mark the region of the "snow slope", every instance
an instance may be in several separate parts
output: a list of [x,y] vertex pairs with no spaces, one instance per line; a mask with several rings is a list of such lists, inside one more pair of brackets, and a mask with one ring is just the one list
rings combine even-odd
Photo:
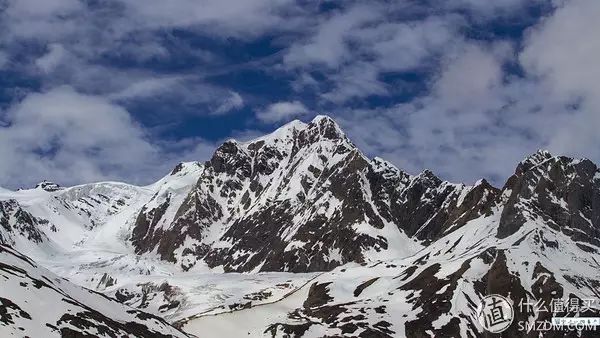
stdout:
[[[516,233],[502,240],[496,239],[498,220],[496,215],[472,221],[452,234],[435,242],[412,257],[382,261],[364,266],[348,265],[323,274],[295,293],[279,302],[231,313],[195,318],[185,323],[183,330],[195,334],[207,329],[215,336],[230,338],[245,336],[258,337],[284,337],[288,335],[307,337],[339,336],[358,337],[415,337],[422,336],[445,337],[480,337],[485,333],[478,324],[476,311],[481,295],[496,293],[509,296],[516,305],[522,298],[534,302],[540,298],[548,307],[552,298],[573,299],[595,299],[599,297],[600,266],[596,254],[584,252],[567,237],[559,232],[549,230],[541,220],[530,221]],[[517,310],[517,320],[530,321],[548,319],[549,313],[537,312],[522,313]],[[505,337],[524,337],[527,332],[518,332],[516,324],[505,333]],[[595,303],[595,308],[579,315],[584,316],[597,316],[600,311],[600,304]],[[562,243],[557,247],[546,247],[542,239],[548,243]],[[586,332],[583,337],[593,337],[594,332]]]
[[35,337],[88,336],[99,337],[132,336],[139,337],[188,337],[184,333],[166,323],[163,319],[128,307],[103,295],[75,285],[51,273],[23,255],[4,245],[0,245],[0,316],[0,336]]
[[228,141],[217,149],[210,161],[205,163],[200,177],[183,202],[167,195],[159,196],[144,206],[137,219],[131,239],[137,253],[159,253],[162,259],[179,264],[184,270],[202,264],[229,272],[275,271],[308,272],[329,270],[348,262],[367,262],[387,258],[408,256],[422,248],[423,243],[436,239],[448,229],[480,214],[498,191],[483,181],[474,187],[444,182],[428,171],[412,177],[379,158],[370,160],[350,141],[336,123],[328,117],[319,116],[309,123],[293,122],[266,136],[247,142]]
[[[594,163],[538,152],[518,164],[514,174],[500,190],[482,180],[471,186],[443,181],[428,170],[412,176],[380,158],[368,159],[330,118],[321,115],[309,123],[293,122],[266,136],[247,142],[228,141],[218,148],[210,161],[181,163],[157,183],[142,187],[110,181],[63,188],[45,181],[33,189],[14,191],[0,189],[0,243],[30,256],[36,263],[76,284],[112,297],[122,304],[156,315],[198,336],[314,337],[331,336],[366,337],[482,336],[475,314],[479,300],[490,292],[504,295],[516,303],[531,300],[547,303],[554,299],[600,298],[600,171]],[[516,311],[517,321],[546,320],[547,314]],[[5,297],[31,316],[21,291]],[[515,325],[506,332],[505,337],[538,336],[539,332],[519,332]],[[99,295],[68,284],[64,292],[85,293]],[[58,301],[54,293],[34,294],[40,299]],[[15,331],[19,326],[13,320],[0,329]],[[569,312],[564,315],[595,315],[597,308],[582,314]],[[117,322],[131,320],[125,315],[116,315]],[[14,306],[2,305],[13,313],[20,313]],[[57,324],[58,318],[40,317]],[[11,277],[11,289],[20,285]],[[87,298],[77,300],[89,307]],[[11,257],[11,264],[23,264]]]

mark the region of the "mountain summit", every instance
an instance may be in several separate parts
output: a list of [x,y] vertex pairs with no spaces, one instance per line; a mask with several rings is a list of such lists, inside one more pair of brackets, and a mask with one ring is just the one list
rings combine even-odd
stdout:
[[[413,176],[381,158],[368,159],[330,117],[320,115],[307,124],[296,120],[265,136],[246,142],[228,141],[219,146],[208,161],[179,163],[166,177],[144,188],[111,181],[63,188],[47,182],[32,190],[12,192],[3,190],[0,200],[0,243],[47,264],[51,271],[108,295],[125,304],[156,314],[199,336],[203,327],[216,327],[204,315],[241,310],[248,315],[254,305],[283,301],[260,320],[241,320],[239,334],[283,336],[345,335],[355,337],[479,336],[483,333],[475,312],[480,298],[491,293],[505,295],[515,304],[533,299],[550,304],[554,298],[581,299],[600,296],[600,171],[594,163],[539,151],[516,165],[515,172],[500,190],[482,179],[472,186],[444,181],[428,170]],[[545,315],[515,309],[515,320],[546,319]],[[507,336],[538,336],[535,328],[522,333],[515,324],[506,331]],[[17,292],[9,301],[20,306],[27,298]],[[157,330],[173,329],[158,322]]]
[[[295,121],[280,128],[271,134],[246,143],[229,141],[220,146],[209,161],[205,163],[198,181],[180,205],[172,205],[173,194],[157,195],[138,215],[131,240],[139,254],[156,251],[164,259],[179,263],[187,270],[200,258],[211,267],[221,266],[226,271],[285,271],[296,272],[325,271],[348,262],[366,262],[384,255],[408,255],[421,248],[422,244],[438,238],[450,229],[460,227],[466,220],[482,215],[497,191],[487,183],[472,187],[444,182],[428,171],[413,177],[378,159],[371,160],[361,153],[330,117],[319,116],[307,124]],[[390,243],[405,243],[400,248]]]

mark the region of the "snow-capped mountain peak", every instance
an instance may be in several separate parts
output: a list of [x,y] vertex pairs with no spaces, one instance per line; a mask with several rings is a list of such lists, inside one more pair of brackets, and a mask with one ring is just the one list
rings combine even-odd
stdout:
[[48,192],[52,192],[57,191],[62,189],[61,186],[53,182],[48,181],[44,180],[36,185],[35,188],[36,189],[40,189]]
[[[247,142],[227,141],[217,148],[208,162],[181,162],[156,183],[141,187],[115,182],[101,182],[57,189],[49,183],[36,189],[17,191],[0,190],[0,244],[8,245],[78,283],[103,292],[123,302],[164,316],[198,334],[206,318],[201,315],[245,309],[251,314],[253,305],[281,301],[272,311],[288,310],[274,318],[270,314],[240,321],[240,325],[257,325],[236,333],[273,336],[322,334],[337,335],[390,337],[482,335],[475,313],[477,300],[489,292],[503,294],[515,303],[531,297],[548,302],[555,295],[566,298],[599,296],[600,226],[600,171],[592,161],[567,158],[540,151],[523,160],[501,190],[482,179],[471,185],[449,183],[427,170],[412,176],[381,158],[368,159],[330,117],[320,115],[307,124],[296,120],[269,134]],[[241,295],[239,285],[222,286],[228,278],[245,279],[244,274],[219,277],[221,272],[242,272],[250,274],[244,285],[254,291]],[[517,312],[514,316],[527,321],[528,314]],[[160,331],[172,329],[156,322]],[[510,337],[519,333],[513,328]]]

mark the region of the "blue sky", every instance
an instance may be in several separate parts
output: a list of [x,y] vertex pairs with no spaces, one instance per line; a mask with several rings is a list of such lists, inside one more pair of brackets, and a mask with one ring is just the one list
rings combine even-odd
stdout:
[[541,148],[560,154],[600,160],[600,137],[596,131],[600,123],[600,41],[592,34],[599,31],[600,2],[592,0],[316,1],[261,0],[234,1],[146,0],[0,0],[0,185],[10,188],[29,186],[45,178],[66,185],[102,180],[121,180],[141,184],[150,183],[165,174],[180,160],[207,160],[216,146],[226,138],[249,139],[268,132],[293,119],[309,120],[316,114],[328,114],[337,120],[348,135],[368,156],[381,156],[412,174],[428,168],[447,180],[471,183],[483,177],[501,186],[519,160]]

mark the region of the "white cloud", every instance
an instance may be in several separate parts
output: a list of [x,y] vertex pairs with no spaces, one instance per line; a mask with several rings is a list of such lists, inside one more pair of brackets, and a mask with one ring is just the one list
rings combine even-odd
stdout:
[[44,55],[37,59],[35,62],[38,68],[40,68],[43,72],[48,73],[54,70],[62,62],[65,57],[67,53],[63,46],[59,44],[54,43],[48,45],[48,52]]
[[80,1],[74,0],[50,0],[46,1],[26,0],[12,0],[5,3],[4,11],[0,14],[3,24],[3,30],[2,34],[9,39],[31,38],[43,41],[45,40],[58,39],[78,29],[83,29],[83,25],[79,26],[75,25],[73,15],[80,12],[84,7]]
[[[12,0],[0,15],[5,68],[11,48],[32,41],[50,49],[36,61],[11,59],[11,63],[32,62],[30,71],[40,77],[43,89],[66,83],[70,86],[30,95],[9,111],[8,124],[0,129],[0,159],[1,185],[14,178],[29,184],[44,177],[68,184],[99,179],[147,180],[157,172],[168,171],[166,162],[209,155],[214,143],[195,138],[173,142],[150,141],[148,133],[119,105],[132,100],[170,100],[188,108],[203,103],[202,113],[224,114],[247,104],[238,92],[202,82],[213,74],[238,70],[196,47],[178,46],[178,54],[184,50],[195,56],[199,66],[193,75],[167,74],[137,67],[125,69],[97,63],[97,56],[107,54],[136,62],[163,61],[173,56],[154,31],[168,32],[172,27],[201,33],[216,38],[252,39],[267,32],[275,34],[274,45],[290,47],[268,60],[282,63],[266,70],[300,74],[293,88],[319,96],[322,103],[339,105],[340,120],[352,138],[370,154],[386,157],[412,172],[428,166],[451,180],[473,181],[481,177],[506,177],[520,158],[540,147],[558,152],[600,159],[598,126],[600,122],[599,43],[590,33],[598,30],[598,2],[593,0],[553,1],[561,7],[529,33],[521,52],[504,42],[477,43],[464,36],[468,17],[479,22],[512,14],[533,2],[524,0],[479,1],[475,0],[444,1],[434,12],[413,2],[380,3],[369,7],[347,3],[327,13],[314,13],[315,6],[303,6],[290,0],[204,1],[185,0],[140,2],[121,0],[99,10],[90,10],[85,2],[75,0]],[[401,72],[414,69],[438,71],[427,86],[429,91],[407,103],[385,108],[354,110],[344,108],[344,103],[374,95],[393,95],[402,89],[381,80],[385,72]],[[283,99],[256,112],[256,118],[265,123],[278,123],[310,113],[302,102]],[[503,71],[507,61],[520,64],[527,74],[523,78],[508,75]],[[281,31],[295,34],[277,36]],[[211,61],[219,67],[205,66]],[[446,11],[460,9],[453,15]]]
[[[296,5],[290,1],[251,0],[236,4],[210,0],[200,4],[196,1],[178,0],[165,2],[153,0],[143,6],[134,1],[118,0],[113,2],[91,3],[74,0],[52,0],[42,3],[32,0],[14,1],[10,0],[0,15],[0,42],[8,50],[19,50],[25,45],[37,46],[14,63],[22,73],[35,78],[43,90],[63,85],[72,86],[76,91],[104,97],[119,104],[128,104],[132,101],[161,101],[176,105],[170,114],[221,114],[243,107],[242,95],[232,90],[208,83],[204,79],[214,73],[227,71],[221,60],[214,60],[210,53],[196,46],[188,45],[186,40],[162,36],[172,28],[181,28],[195,33],[223,37],[237,36],[244,38],[261,34],[265,29],[275,29],[291,24],[294,20],[282,20],[281,17],[291,14]],[[180,57],[198,69],[184,74],[180,69],[168,69],[172,62],[180,62]],[[144,63],[159,64],[167,68],[156,69]],[[209,67],[218,63],[220,67]],[[171,116],[164,116],[167,121]]]
[[385,84],[378,79],[380,69],[374,64],[366,62],[356,62],[344,68],[338,73],[332,74],[329,79],[335,82],[334,88],[327,92],[321,95],[321,97],[335,103],[342,103],[349,99],[357,97],[365,97],[371,95],[385,95],[389,92]]
[[214,34],[223,36],[234,35],[243,37],[254,36],[262,33],[267,29],[284,29],[296,23],[293,17],[287,18],[285,14],[300,10],[292,0],[249,0],[245,1],[225,0],[210,0],[199,3],[193,0],[174,0],[170,1],[150,0],[145,2],[131,1],[122,1],[130,13],[130,17],[137,27],[192,27],[196,25],[202,25],[204,30],[207,30]]
[[600,124],[600,86],[597,81],[600,77],[600,41],[589,33],[600,31],[600,22],[597,18],[600,14],[600,2],[592,0],[575,0],[566,3],[551,16],[530,32],[524,49],[519,58],[529,74],[539,80],[539,85],[545,87],[553,99],[562,101],[563,105],[576,104],[578,109],[570,110],[568,119],[556,127],[549,142],[549,147],[559,152],[572,153],[582,156],[592,156],[600,159],[600,134],[597,129]]
[[437,99],[441,100],[446,110],[457,110],[459,115],[466,111],[481,111],[488,107],[496,105],[494,89],[502,85],[503,75],[502,66],[503,58],[507,53],[497,51],[510,47],[500,44],[487,49],[475,44],[465,44],[460,46],[458,50],[453,52],[446,56],[446,61],[442,63],[442,73],[432,88],[433,94]]
[[35,0],[20,0],[16,1],[8,1],[8,9],[13,12],[22,16],[43,17],[50,15],[62,15],[81,8],[81,3],[76,0],[47,0],[42,2]]
[[221,104],[214,110],[213,114],[219,115],[227,113],[233,110],[241,109],[244,105],[244,101],[241,95],[236,92],[230,91],[229,96],[225,98]]
[[[462,39],[457,31],[465,21],[456,15],[431,16],[421,20],[407,20],[395,22],[391,13],[395,9],[374,4],[368,7],[363,5],[355,5],[322,20],[309,37],[292,45],[284,56],[284,64],[290,69],[322,69],[334,87],[320,97],[338,104],[354,98],[362,98],[374,95],[384,96],[391,93],[380,79],[380,75],[386,72],[394,72],[410,70],[431,64],[438,58],[456,45],[462,45]],[[295,86],[300,92],[304,88]]]
[[494,47],[474,44],[465,44],[447,57],[439,77],[432,86],[431,93],[406,104],[402,104],[386,109],[352,111],[341,121],[348,130],[348,134],[369,154],[382,156],[396,163],[402,168],[414,173],[424,168],[430,168],[446,178],[462,181],[474,181],[482,177],[491,177],[504,176],[520,158],[524,145],[518,133],[509,133],[502,135],[503,130],[496,125],[496,120],[510,117],[499,112],[506,103],[501,92],[503,79],[501,67],[504,60]]
[[355,39],[360,43],[358,48],[365,49],[364,53],[376,58],[374,62],[382,71],[396,71],[409,70],[421,66],[430,56],[439,54],[450,45],[460,44],[462,39],[456,31],[463,23],[459,16],[432,16],[421,20],[393,23],[382,20],[376,25],[364,28],[356,32]]
[[293,45],[284,57],[284,62],[292,67],[314,64],[324,64],[330,67],[336,67],[347,58],[351,58],[352,56],[345,41],[352,35],[353,30],[364,24],[380,18],[379,6],[366,6],[360,5],[350,8],[348,11],[336,14],[331,17],[325,19],[317,28],[313,36],[307,41]]
[[[236,36],[245,37],[259,35],[268,29],[289,27],[297,24],[293,17],[286,17],[300,10],[294,2],[289,0],[250,0],[241,2],[230,0],[208,0],[201,3],[191,0],[173,0],[169,1],[149,0],[142,3],[131,0],[119,0],[108,3],[94,4],[94,9],[90,9],[87,3],[76,0],[49,0],[41,2],[34,0],[9,0],[4,14],[4,20],[10,29],[9,34],[15,37],[35,38],[41,40],[52,40],[92,33],[96,33],[94,41],[81,40],[93,48],[93,43],[102,44],[106,42],[97,39],[114,33],[116,38],[121,34],[164,28],[193,28],[199,26],[204,30],[220,36]],[[110,24],[110,29],[106,29],[106,25]],[[100,23],[101,27],[93,27]]]
[[381,70],[392,71],[411,69],[420,66],[426,58],[438,52],[450,44],[457,44],[457,30],[464,21],[458,15],[438,16],[432,16],[419,20],[406,20],[398,22],[387,16],[389,8],[374,4],[370,6],[356,5],[344,11],[322,20],[308,39],[296,43],[291,46],[284,57],[284,62],[290,67],[299,67],[315,65],[322,65],[335,69],[357,60],[361,61],[369,60]]
[[[114,73],[109,70],[104,72],[102,68],[90,67],[84,71],[74,74],[70,81],[82,88],[86,88],[91,91],[98,90],[97,94],[117,103],[125,103],[133,101],[142,102],[149,100],[168,100],[184,107],[195,107],[184,114],[207,115],[211,114],[216,115],[225,114],[233,110],[243,108],[244,100],[239,93],[206,83],[196,76],[192,75],[176,75],[166,76],[143,72],[129,72],[125,71]],[[107,82],[109,85],[99,89],[94,85],[98,82]],[[184,112],[177,112],[183,115]]]
[[181,82],[185,81],[185,77],[181,76],[153,77],[142,77],[125,85],[122,89],[109,94],[107,97],[113,100],[122,100],[137,99],[161,94],[172,90],[176,87],[180,87]]
[[46,93],[31,94],[9,112],[10,123],[8,127],[3,127],[0,136],[0,156],[3,160],[0,165],[0,177],[3,185],[11,186],[10,177],[19,177],[21,182],[32,183],[41,178],[49,178],[66,183],[91,181],[124,175],[128,167],[133,166],[140,168],[149,164],[146,159],[155,155],[156,149],[144,139],[143,131],[133,122],[126,111],[99,98],[79,94],[68,87],[61,87]]
[[318,89],[319,87],[319,83],[314,77],[309,74],[305,72],[301,72],[299,76],[291,83],[292,88],[296,91],[300,91],[306,88]]
[[288,120],[292,118],[301,116],[309,113],[308,109],[302,103],[298,101],[292,101],[290,102],[280,102],[274,103],[270,105],[264,109],[257,112],[256,116],[260,121],[268,123],[274,123]]
[[[429,93],[408,103],[384,109],[350,111],[340,118],[351,137],[370,154],[385,157],[411,172],[417,172],[424,168],[431,168],[445,178],[457,181],[472,182],[482,177],[491,178],[498,186],[512,173],[517,162],[538,149],[548,149],[557,154],[600,160],[600,135],[597,130],[600,123],[600,88],[597,84],[600,66],[600,43],[585,34],[600,29],[596,14],[600,13],[600,4],[596,1],[576,0],[567,2],[552,15],[530,30],[522,51],[516,51],[507,43],[479,44],[467,41],[453,46],[446,51],[439,75],[431,85]],[[506,75],[504,68],[507,62],[519,63],[525,72],[523,77]]]
[[[93,3],[75,0],[50,0],[42,2],[33,0],[11,0],[0,5],[4,9],[0,13],[0,43],[8,50],[20,50],[25,44],[48,49],[44,55],[35,55],[35,48],[18,61],[25,72],[38,75],[42,88],[51,88],[64,83],[84,92],[116,94],[140,79],[145,66],[121,67],[100,60],[123,60],[142,63],[158,61],[169,64],[171,56],[177,63],[183,54],[186,63],[198,65],[198,70],[193,75],[200,79],[209,72],[222,71],[210,67],[216,63],[223,67],[222,60],[215,60],[209,52],[196,46],[188,45],[185,39],[166,37],[171,29],[175,28],[219,39],[234,37],[240,39],[250,39],[269,31],[283,31],[299,26],[298,21],[311,20],[295,2],[290,0],[208,1],[177,0],[165,1],[152,0],[143,3],[127,0]],[[163,69],[157,77],[171,76]],[[193,101],[193,96],[185,99]],[[149,87],[153,83],[145,82]]]
[[520,56],[521,61],[531,75],[540,77],[557,94],[573,97],[583,95],[587,97],[600,97],[600,87],[597,82],[600,77],[600,41],[586,34],[600,30],[600,23],[597,19],[600,12],[600,2],[592,0],[574,0],[567,3],[550,17],[546,18],[539,26],[531,30],[526,42],[526,46]]
[[479,0],[449,0],[444,4],[451,9],[456,9],[467,10],[476,14],[475,19],[484,19],[490,16],[494,16],[512,14],[523,10],[526,6],[530,6],[545,2],[551,2],[547,0],[497,0],[493,1]]
[[0,185],[15,188],[17,184],[31,185],[44,178],[51,179],[64,185],[108,179],[123,179],[131,182],[146,183],[168,171],[173,164],[190,154],[206,154],[200,145],[183,145],[176,146],[170,143],[156,144],[150,142],[147,132],[131,119],[130,115],[125,109],[102,98],[78,93],[69,87],[61,87],[42,93],[33,93],[8,111],[8,125],[0,128]]

